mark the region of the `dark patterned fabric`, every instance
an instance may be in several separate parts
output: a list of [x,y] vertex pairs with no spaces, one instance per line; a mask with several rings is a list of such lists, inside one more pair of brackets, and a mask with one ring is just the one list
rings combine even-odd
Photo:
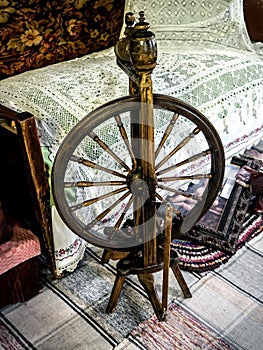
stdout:
[[46,1],[38,0],[4,0],[0,2],[0,78],[2,78],[32,69],[41,67],[80,56],[107,48],[113,45],[118,39],[122,24],[124,7],[124,0],[50,0]]

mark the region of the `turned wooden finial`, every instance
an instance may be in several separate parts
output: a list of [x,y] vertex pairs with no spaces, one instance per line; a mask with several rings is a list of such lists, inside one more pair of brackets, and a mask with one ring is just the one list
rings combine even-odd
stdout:
[[150,25],[145,19],[144,11],[139,11],[139,17],[138,21],[135,25],[131,36],[130,47],[131,60],[133,65],[137,71],[147,71],[151,72],[154,67],[155,67],[157,58],[157,47],[155,39],[155,35],[150,31],[149,32]]
[[140,11],[139,14],[138,22],[135,25],[135,30],[143,30],[147,31],[150,27],[150,24],[149,23],[145,21],[145,15],[144,11]]

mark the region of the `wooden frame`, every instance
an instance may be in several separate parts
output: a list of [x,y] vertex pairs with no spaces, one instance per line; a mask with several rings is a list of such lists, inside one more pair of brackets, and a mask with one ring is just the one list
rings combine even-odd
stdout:
[[3,201],[3,210],[6,210],[7,216],[13,220],[21,221],[24,226],[28,226],[40,240],[41,248],[50,266],[52,273],[56,276],[56,272],[54,256],[54,250],[50,204],[50,189],[48,181],[48,177],[43,158],[36,124],[34,116],[28,113],[17,113],[3,106],[0,106],[0,145],[1,149],[0,156],[0,160],[3,171],[0,176],[1,185],[0,190],[0,196]]

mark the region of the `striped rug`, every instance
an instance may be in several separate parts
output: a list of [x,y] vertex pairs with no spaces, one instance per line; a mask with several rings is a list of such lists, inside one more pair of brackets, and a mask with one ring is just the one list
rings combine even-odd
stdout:
[[156,316],[154,316],[140,325],[134,330],[131,333],[130,338],[137,344],[139,344],[148,350],[176,350],[174,349],[187,350],[209,349],[218,350],[230,350],[234,349],[228,343],[212,330],[203,324],[195,317],[191,315],[180,306],[174,303],[169,306],[167,318],[166,322],[159,322]]

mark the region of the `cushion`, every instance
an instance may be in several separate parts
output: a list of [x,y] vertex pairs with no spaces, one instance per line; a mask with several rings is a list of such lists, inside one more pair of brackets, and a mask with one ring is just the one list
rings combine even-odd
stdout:
[[12,236],[10,240],[0,245],[0,274],[2,274],[23,262],[41,254],[40,245],[38,238],[29,230],[23,228],[16,223],[12,228]]

